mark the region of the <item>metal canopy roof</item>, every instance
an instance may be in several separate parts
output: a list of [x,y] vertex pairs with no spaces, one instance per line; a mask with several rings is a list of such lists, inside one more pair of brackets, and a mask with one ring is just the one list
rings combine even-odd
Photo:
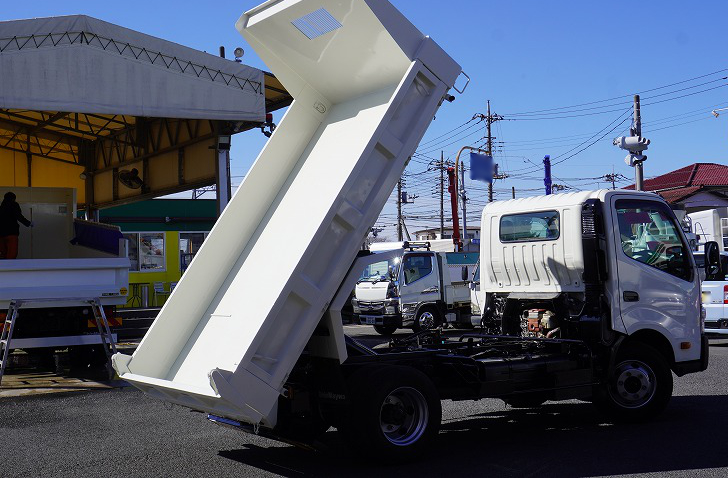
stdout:
[[3,79],[0,85],[0,108],[11,108],[141,116],[230,120],[235,121],[264,121],[263,71],[245,65],[83,15],[0,22],[0,69]]
[[[59,186],[77,188],[79,203],[102,207],[213,184],[219,172],[213,150],[218,136],[247,130],[262,125],[266,113],[289,105],[293,99],[276,78],[260,70],[87,16],[77,15],[0,22],[0,184],[8,186]],[[119,170],[139,169],[144,185],[140,190],[130,190],[118,181]]]

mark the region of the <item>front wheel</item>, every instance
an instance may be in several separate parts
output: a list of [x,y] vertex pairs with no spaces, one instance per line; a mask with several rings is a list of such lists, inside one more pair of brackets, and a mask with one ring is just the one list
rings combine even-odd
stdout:
[[374,456],[388,462],[409,460],[418,456],[431,446],[439,430],[441,419],[441,406],[438,394],[431,380],[421,372],[411,367],[388,366],[374,368],[369,371],[363,370],[350,378],[348,386],[351,407],[348,420],[343,429],[344,434],[354,449],[360,451],[365,449],[372,452]]
[[397,330],[397,326],[391,325],[374,325],[374,328],[377,333],[384,336],[391,336]]
[[609,416],[617,420],[634,422],[652,419],[665,409],[671,397],[673,389],[673,380],[671,371],[667,362],[663,356],[653,348],[645,344],[628,344],[618,354],[614,367],[605,383],[595,391],[594,402],[598,408]]
[[413,331],[418,332],[435,328],[441,323],[441,318],[439,313],[436,308],[428,306],[427,307],[423,307],[417,312],[413,326]]

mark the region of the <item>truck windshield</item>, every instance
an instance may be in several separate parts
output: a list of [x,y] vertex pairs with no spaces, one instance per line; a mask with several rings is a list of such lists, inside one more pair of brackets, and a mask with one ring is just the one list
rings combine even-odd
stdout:
[[617,200],[616,205],[616,210],[621,239],[622,249],[627,256],[635,260],[684,280],[692,281],[692,270],[688,257],[690,253],[678,232],[679,228],[672,214],[666,206],[655,201],[635,200]]
[[358,282],[376,282],[389,280],[389,271],[391,266],[394,277],[397,277],[400,258],[393,258],[393,259],[382,261],[366,266]]

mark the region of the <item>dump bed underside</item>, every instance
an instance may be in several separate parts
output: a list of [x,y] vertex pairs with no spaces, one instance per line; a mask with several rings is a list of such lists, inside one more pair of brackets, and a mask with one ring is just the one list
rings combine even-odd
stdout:
[[[286,379],[332,300],[366,236],[446,93],[461,69],[431,40],[420,33],[386,1],[271,1],[245,14],[238,23],[238,28],[296,100],[291,106],[133,356],[114,358],[121,377],[150,393],[181,404],[254,423],[275,423],[275,403]],[[330,30],[316,34],[309,30],[327,25]],[[289,233],[296,229],[295,241]]]

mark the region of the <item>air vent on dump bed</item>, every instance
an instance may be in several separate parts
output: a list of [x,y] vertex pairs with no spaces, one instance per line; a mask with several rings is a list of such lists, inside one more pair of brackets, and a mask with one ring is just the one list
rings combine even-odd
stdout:
[[313,39],[342,27],[342,24],[335,19],[328,11],[323,8],[321,8],[290,22],[309,39]]

